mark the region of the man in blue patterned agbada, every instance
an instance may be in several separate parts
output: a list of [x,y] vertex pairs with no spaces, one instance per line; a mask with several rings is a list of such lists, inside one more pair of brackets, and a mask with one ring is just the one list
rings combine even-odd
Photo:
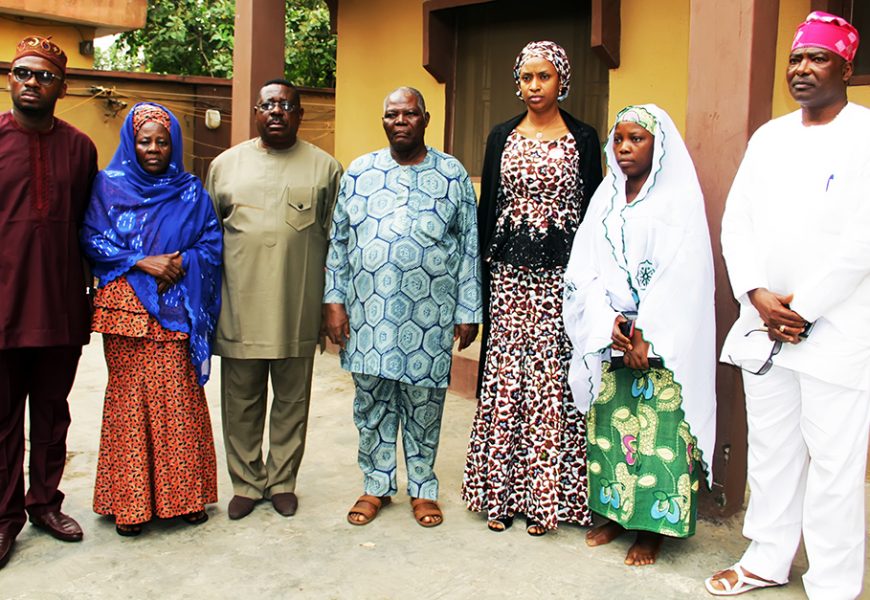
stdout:
[[354,420],[359,432],[359,464],[364,476],[364,492],[347,515],[351,525],[367,525],[396,493],[396,444],[400,425],[409,482],[407,488],[416,521],[425,528],[439,525],[444,518],[437,504],[438,481],[434,472],[444,400],[449,380],[453,342],[458,337],[460,350],[475,340],[482,315],[480,261],[477,232],[476,199],[468,174],[457,159],[425,145],[424,136],[429,117],[422,94],[413,88],[401,87],[385,98],[383,124],[390,146],[355,159],[343,177],[333,219],[327,263],[324,299],[324,327],[330,339],[341,347],[341,366],[352,373],[355,385]]

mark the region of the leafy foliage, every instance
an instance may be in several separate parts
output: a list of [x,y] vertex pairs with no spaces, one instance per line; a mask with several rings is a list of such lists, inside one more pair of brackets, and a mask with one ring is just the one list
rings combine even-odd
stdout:
[[143,71],[143,59],[141,54],[133,54],[116,42],[104,49],[98,46],[94,47],[94,68],[98,70],[125,71]]
[[[146,27],[120,34],[111,47],[104,51],[98,51],[95,57],[95,68],[109,70],[142,70],[147,72],[232,77],[235,4],[235,0],[149,0]],[[329,11],[323,0],[286,0],[285,41],[285,76],[295,84],[316,87],[333,87],[335,82],[335,60],[336,38],[330,31]]]
[[335,87],[336,52],[336,36],[330,32],[330,13],[324,2],[317,0],[286,0],[285,48],[285,73],[288,80],[296,84],[317,87]]

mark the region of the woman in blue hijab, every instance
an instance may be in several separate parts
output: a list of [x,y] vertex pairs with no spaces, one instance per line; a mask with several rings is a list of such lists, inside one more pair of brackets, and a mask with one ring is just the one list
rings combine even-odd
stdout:
[[181,127],[173,114],[159,104],[141,103],[133,107],[122,126],[120,145],[108,167],[97,175],[81,235],[83,251],[99,280],[92,329],[103,334],[103,343],[109,376],[105,399],[94,502],[95,513],[115,516],[116,530],[121,536],[137,536],[149,519],[180,516],[191,525],[206,522],[205,504],[217,502],[215,450],[203,386],[209,377],[211,342],[220,308],[221,229],[201,180],[184,170]]

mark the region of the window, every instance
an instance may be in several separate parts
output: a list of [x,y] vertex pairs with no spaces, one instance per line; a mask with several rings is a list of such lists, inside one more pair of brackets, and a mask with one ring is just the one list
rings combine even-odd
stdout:
[[852,85],[863,85],[870,84],[870,3],[865,0],[851,0],[846,4],[852,4],[848,7],[850,15],[846,17],[858,29],[861,39],[855,61],[855,74],[853,77]]
[[841,16],[851,22],[858,30],[861,40],[854,63],[854,75],[849,85],[870,85],[870,2],[866,0],[812,0],[811,5],[811,10],[821,10]]

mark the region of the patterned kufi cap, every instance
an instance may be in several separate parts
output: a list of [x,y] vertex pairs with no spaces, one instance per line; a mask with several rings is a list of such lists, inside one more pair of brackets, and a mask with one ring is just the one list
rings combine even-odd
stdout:
[[[551,41],[535,41],[526,45],[517,57],[513,73],[516,84],[519,88],[520,77],[520,69],[530,58],[542,58],[553,64],[558,75],[560,87],[557,100],[561,102],[568,96],[570,87],[571,67],[565,50],[559,45]],[[518,97],[523,98],[518,88],[516,93]]]
[[168,113],[162,108],[153,104],[143,103],[135,106],[133,110],[132,126],[134,136],[138,134],[139,130],[148,122],[155,122],[161,125],[169,132],[171,128],[171,120]]
[[42,58],[50,62],[60,69],[61,73],[65,75],[67,60],[67,56],[60,47],[51,40],[51,37],[44,37],[36,35],[32,35],[24,38],[18,43],[15,54],[13,59],[13,63],[20,58],[27,56],[34,56]]
[[814,11],[808,15],[805,21],[797,29],[792,45],[791,50],[806,47],[816,47],[829,50],[837,54],[849,62],[854,60],[859,44],[860,39],[857,29],[844,19],[835,15],[820,11]]

